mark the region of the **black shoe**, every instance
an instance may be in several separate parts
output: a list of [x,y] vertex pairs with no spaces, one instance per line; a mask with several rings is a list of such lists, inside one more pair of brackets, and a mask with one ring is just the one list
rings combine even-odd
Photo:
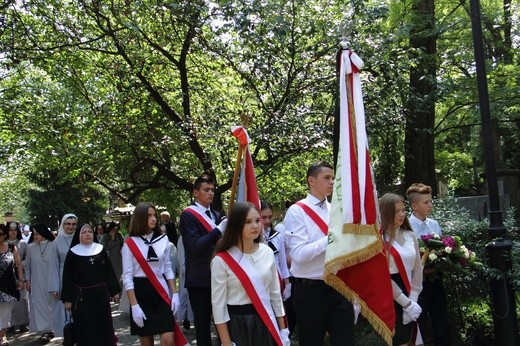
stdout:
[[7,333],[14,333],[16,330],[14,326],[12,326],[7,329]]
[[186,320],[183,321],[183,327],[185,330],[189,330],[190,328],[190,321],[186,319]]
[[51,338],[50,339],[49,333],[43,333],[41,337],[39,339],[40,343],[44,345],[50,342]]
[[28,331],[28,329],[26,325],[21,325],[19,329],[20,334],[21,333],[24,333]]

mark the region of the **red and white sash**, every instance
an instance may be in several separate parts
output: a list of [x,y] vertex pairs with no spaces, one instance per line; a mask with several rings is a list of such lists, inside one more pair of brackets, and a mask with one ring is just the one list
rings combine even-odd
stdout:
[[225,252],[220,252],[215,255],[223,259],[237,277],[244,288],[257,312],[273,337],[278,346],[282,346],[281,338],[275,315],[270,302],[270,297],[265,288],[258,273],[247,258],[244,257],[238,248],[234,247]]
[[192,205],[185,208],[184,212],[188,212],[195,216],[203,226],[208,232],[212,231],[216,226],[215,222],[207,215],[197,206],[196,205]]
[[323,233],[325,235],[329,234],[328,233],[328,226],[326,222],[313,210],[307,205],[301,201],[299,201],[295,203],[295,204],[301,207],[308,216],[310,217]]
[[[170,307],[171,305],[171,299],[168,293],[165,289],[161,284],[158,278],[145,259],[134,240],[130,236],[125,242],[148,278],[153,286],[157,292]],[[175,345],[179,345],[184,346],[189,345],[188,341],[182,332],[174,317],[174,341]]]

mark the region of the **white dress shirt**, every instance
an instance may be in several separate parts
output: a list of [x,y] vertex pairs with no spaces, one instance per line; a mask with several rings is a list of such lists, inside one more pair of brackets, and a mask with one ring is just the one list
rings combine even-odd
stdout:
[[[292,261],[290,271],[294,277],[299,278],[315,279],[322,280],[324,272],[325,254],[328,238],[306,212],[298,205],[294,203],[287,211],[284,221],[285,231],[288,241]],[[321,201],[309,193],[306,198],[300,201],[308,206],[328,225],[330,210],[330,204],[327,200],[320,206]]]
[[412,213],[409,218],[409,221],[415,234],[418,239],[423,235],[426,235],[434,233],[438,235],[442,235],[442,230],[440,226],[437,221],[433,220],[434,219],[427,218],[423,221],[419,219]]

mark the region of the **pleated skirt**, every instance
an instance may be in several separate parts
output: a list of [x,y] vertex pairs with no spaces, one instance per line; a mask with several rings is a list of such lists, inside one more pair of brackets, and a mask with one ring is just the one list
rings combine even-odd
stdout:
[[131,309],[130,310],[130,327],[132,335],[145,336],[150,336],[174,331],[174,317],[170,307],[157,292],[151,283],[147,278],[138,278],[134,277],[134,289],[137,300],[146,317],[143,328],[137,326],[133,321]]
[[277,346],[271,334],[251,303],[246,305],[228,305],[228,311],[230,316],[230,320],[228,323],[228,327],[231,338],[231,340],[237,344],[237,346]]

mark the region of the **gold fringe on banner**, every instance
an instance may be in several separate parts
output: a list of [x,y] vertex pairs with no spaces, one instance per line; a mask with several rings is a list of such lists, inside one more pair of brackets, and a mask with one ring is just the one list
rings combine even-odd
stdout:
[[388,345],[392,345],[392,339],[394,331],[389,329],[383,321],[374,313],[370,310],[366,304],[354,291],[349,289],[345,284],[345,283],[332,273],[328,273],[323,277],[326,283],[331,286],[353,303],[357,301],[361,307],[361,313],[369,322],[373,327],[376,332],[386,341]]
[[375,235],[379,233],[376,225],[372,224],[349,224],[345,223],[342,229],[342,233],[347,234],[371,235]]
[[382,252],[383,246],[381,240],[376,240],[368,246],[356,251],[354,251],[343,256],[339,256],[329,261],[325,265],[325,276],[329,275],[334,275],[340,270],[349,267],[368,260],[378,254]]

